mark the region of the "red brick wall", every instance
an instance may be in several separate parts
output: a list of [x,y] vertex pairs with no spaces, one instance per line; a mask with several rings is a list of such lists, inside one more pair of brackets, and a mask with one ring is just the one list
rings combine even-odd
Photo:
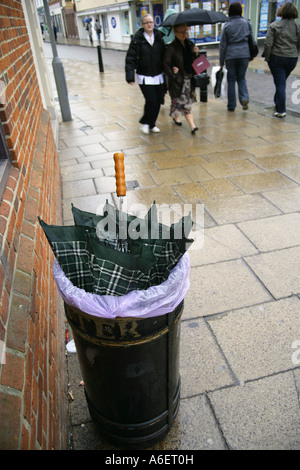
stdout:
[[64,370],[65,365],[64,346],[64,322],[63,311],[52,274],[53,255],[37,220],[37,216],[51,224],[61,224],[61,182],[58,158],[49,115],[43,106],[22,6],[21,0],[7,0],[0,3],[0,80],[4,81],[6,102],[0,109],[0,115],[13,165],[0,206],[0,339],[5,345],[5,363],[0,365],[0,449],[64,449],[66,445],[66,418]]

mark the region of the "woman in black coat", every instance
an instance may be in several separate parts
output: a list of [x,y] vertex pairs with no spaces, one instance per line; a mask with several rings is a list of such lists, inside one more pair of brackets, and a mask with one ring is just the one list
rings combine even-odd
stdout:
[[164,59],[164,71],[168,78],[168,87],[171,100],[171,106],[170,115],[176,125],[181,126],[180,116],[184,115],[189,125],[193,136],[198,129],[195,125],[192,112],[192,103],[196,101],[195,90],[192,84],[191,79],[195,73],[192,66],[193,61],[199,54],[198,48],[192,41],[187,38],[187,27],[184,23],[173,27],[175,38],[166,48]]
[[142,27],[137,31],[132,40],[126,55],[125,65],[126,77],[126,81],[133,86],[135,82],[135,70],[137,75],[137,82],[145,98],[144,113],[139,122],[142,124],[142,130],[145,134],[149,134],[149,131],[156,132],[161,132],[156,125],[156,120],[159,113],[163,94],[163,58],[165,46],[163,39],[163,35],[159,30],[155,29],[153,19],[151,15],[145,14],[142,20]]

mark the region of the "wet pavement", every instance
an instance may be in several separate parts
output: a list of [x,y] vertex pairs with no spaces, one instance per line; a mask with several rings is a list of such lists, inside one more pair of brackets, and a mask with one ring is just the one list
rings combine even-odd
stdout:
[[[135,182],[125,196],[128,212],[137,203],[150,207],[155,198],[157,204],[176,204],[179,218],[185,204],[200,205],[204,205],[204,218],[197,221],[195,236],[203,237],[203,246],[190,251],[191,267],[190,288],[186,297],[181,326],[180,355],[181,395],[179,413],[166,439],[151,449],[162,450],[300,450],[300,445],[300,228],[300,131],[299,104],[294,103],[292,85],[300,76],[298,66],[288,83],[289,109],[287,118],[281,120],[273,117],[272,99],[274,91],[271,76],[264,72],[265,62],[259,57],[253,61],[247,75],[251,101],[248,112],[238,106],[234,113],[227,113],[225,101],[213,97],[210,89],[207,103],[198,102],[192,106],[199,133],[192,137],[185,121],[180,129],[169,118],[169,97],[162,107],[157,124],[162,132],[148,135],[141,134],[139,122],[143,101],[139,88],[129,86],[124,79],[123,63],[108,58],[110,52],[103,50],[105,72],[100,74],[96,58],[86,62],[77,58],[63,58],[73,120],[60,124],[59,141],[59,156],[63,181],[63,211],[65,224],[72,224],[71,203],[82,210],[101,213],[105,200],[118,205],[115,190],[113,153],[117,151],[125,152],[126,182]],[[76,354],[68,353],[70,450],[114,450],[118,449],[101,437],[89,415]],[[217,62],[216,50],[207,55],[212,64]]]

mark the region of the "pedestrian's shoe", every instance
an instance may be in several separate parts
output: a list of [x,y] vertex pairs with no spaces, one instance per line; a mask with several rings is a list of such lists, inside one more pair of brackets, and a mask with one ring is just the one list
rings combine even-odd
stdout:
[[152,127],[154,128],[150,128],[151,132],[158,133],[160,132],[160,129],[156,126]]
[[142,132],[145,134],[149,134],[149,125],[147,124],[143,124],[141,128]]
[[276,113],[275,111],[274,116],[280,118],[286,117],[286,112],[281,113],[277,112]]
[[194,135],[195,135],[195,132],[198,131],[198,127],[195,127],[192,131],[191,129],[191,134]]
[[243,110],[248,110],[248,101],[247,99],[243,99],[242,101],[241,99],[241,102]]
[[173,122],[178,126],[182,126],[182,122],[181,121],[177,121],[173,116]]

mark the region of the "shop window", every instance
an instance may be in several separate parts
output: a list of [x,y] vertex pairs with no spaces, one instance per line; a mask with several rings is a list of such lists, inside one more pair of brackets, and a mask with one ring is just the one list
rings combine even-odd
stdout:
[[12,165],[10,156],[2,124],[0,123],[0,204],[2,199],[2,198],[6,185],[10,170]]
[[142,18],[145,14],[150,13],[150,10],[148,5],[144,5],[143,3],[139,2],[137,3],[136,4],[136,26],[137,30],[141,27],[142,19]]
[[260,0],[259,18],[258,31],[258,37],[265,37],[267,33],[268,27],[274,21],[279,18],[276,17],[276,13],[279,7],[285,3],[285,0],[281,1],[273,0]]
[[[2,198],[7,182],[7,181],[12,164],[3,127],[0,120],[0,205]],[[5,108],[6,102],[6,88],[5,81],[0,79],[0,111]]]
[[153,3],[153,12],[154,24],[156,28],[160,27],[160,26],[163,21],[163,4],[161,3]]
[[122,12],[122,27],[123,35],[128,36],[129,36],[130,32],[129,27],[129,11],[127,10]]
[[63,32],[62,22],[61,17],[60,15],[52,15],[51,17],[52,23],[56,26],[57,30],[57,32]]
[[107,39],[109,36],[109,29],[107,17],[107,16],[106,12],[105,14],[101,15],[102,19],[103,30],[104,34],[104,39]]
[[[189,28],[189,37],[194,40],[196,44],[215,43],[219,42],[221,37],[222,27],[221,23],[213,25],[193,26]],[[196,2],[191,0],[184,0],[184,6],[185,10],[192,8],[198,8],[208,10],[219,11],[228,16],[229,5],[235,0],[211,1],[200,1]],[[247,0],[239,0],[242,6],[243,16],[245,16],[246,12]]]
[[[208,24],[210,25],[197,25],[189,27],[189,36],[196,44],[203,43],[213,43],[218,41],[220,36],[221,31],[221,27],[218,25],[214,25]],[[216,4],[221,2],[211,1],[204,1],[194,2],[190,0],[184,0],[184,6],[185,10],[193,8],[198,8],[208,10],[216,10]],[[229,3],[228,2],[222,2],[223,4]]]
[[180,0],[169,0],[169,2],[167,4],[167,8],[169,9],[173,9],[177,12],[181,11],[180,10]]

